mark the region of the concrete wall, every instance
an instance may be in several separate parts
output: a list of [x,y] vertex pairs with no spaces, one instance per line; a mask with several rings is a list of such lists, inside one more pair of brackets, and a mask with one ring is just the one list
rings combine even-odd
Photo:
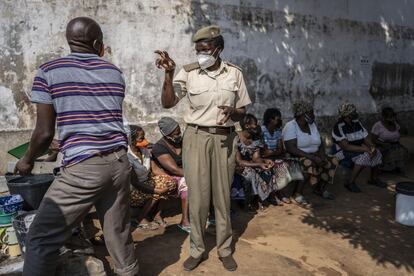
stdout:
[[0,129],[33,128],[35,111],[29,100],[32,79],[39,65],[51,59],[68,53],[64,35],[66,23],[75,16],[89,16],[94,18],[102,25],[108,58],[124,71],[127,84],[127,92],[125,104],[125,116],[128,121],[152,125],[160,116],[170,114],[180,120],[183,110],[183,104],[172,110],[163,110],[160,105],[160,91],[163,73],[154,67],[154,49],[166,49],[176,61],[179,67],[196,59],[190,37],[196,29],[203,25],[213,23],[221,26],[226,45],[223,56],[243,68],[250,93],[256,103],[249,109],[260,117],[265,107],[278,106],[286,118],[291,116],[290,106],[292,99],[303,98],[314,102],[317,114],[323,118],[335,117],[337,105],[344,100],[353,101],[366,116],[370,117],[384,105],[393,106],[405,118],[410,130],[414,130],[414,123],[410,118],[414,109],[414,75],[411,71],[414,65],[414,18],[410,15],[414,8],[414,2],[406,0],[272,0],[214,0],[210,1],[166,0],[98,0],[94,1],[78,0],[1,0],[0,8]]

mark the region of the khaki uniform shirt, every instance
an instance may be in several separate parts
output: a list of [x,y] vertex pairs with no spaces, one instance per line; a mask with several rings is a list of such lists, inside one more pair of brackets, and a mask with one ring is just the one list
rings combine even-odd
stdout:
[[[189,106],[184,116],[184,121],[188,124],[195,124],[201,126],[220,126],[217,124],[224,116],[218,106],[229,106],[239,108],[246,106],[251,103],[246,87],[241,70],[228,62],[222,61],[219,70],[213,71],[209,71],[198,68],[187,72],[183,69],[176,75],[173,82],[175,91],[179,99],[187,97]],[[223,126],[227,127],[234,126],[234,122],[230,119]]]

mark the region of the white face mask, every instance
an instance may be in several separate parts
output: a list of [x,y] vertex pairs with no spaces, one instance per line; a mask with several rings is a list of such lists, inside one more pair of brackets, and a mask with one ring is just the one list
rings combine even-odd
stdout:
[[219,56],[215,57],[214,56],[215,51],[219,48],[216,48],[216,50],[214,50],[212,54],[208,54],[203,52],[198,53],[197,56],[198,62],[199,64],[201,69],[206,69],[214,65],[218,57]]

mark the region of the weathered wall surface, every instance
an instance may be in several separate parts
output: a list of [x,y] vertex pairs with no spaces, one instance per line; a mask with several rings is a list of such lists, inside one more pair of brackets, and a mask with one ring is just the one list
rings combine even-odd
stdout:
[[[304,98],[314,102],[317,116],[335,116],[337,105],[346,100],[356,103],[362,112],[368,116],[376,112],[384,105],[391,105],[407,119],[414,110],[414,75],[412,71],[414,64],[414,18],[410,15],[414,8],[414,2],[406,0],[334,0],[221,0],[200,1],[182,0],[163,1],[107,0],[88,1],[84,0],[1,0],[0,8],[0,129],[33,128],[35,111],[29,100],[31,83],[38,66],[44,62],[68,53],[64,32],[66,23],[75,16],[89,16],[94,18],[102,25],[107,51],[106,57],[117,65],[124,71],[127,84],[125,107],[126,120],[144,125],[153,123],[162,115],[171,114],[180,120],[183,109],[183,104],[172,110],[163,110],[160,105],[160,91],[163,73],[154,67],[154,49],[166,49],[176,61],[179,67],[196,59],[190,35],[200,26],[212,23],[221,25],[226,45],[223,56],[243,68],[250,93],[256,103],[249,109],[260,116],[266,107],[278,106],[286,118],[291,116],[290,107],[291,101],[297,98]],[[413,120],[408,120],[411,125],[414,130]]]

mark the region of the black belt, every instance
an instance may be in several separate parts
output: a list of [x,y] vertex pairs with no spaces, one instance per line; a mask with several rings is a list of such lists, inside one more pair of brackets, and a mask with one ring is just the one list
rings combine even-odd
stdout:
[[201,126],[193,124],[187,124],[187,125],[196,129],[199,130],[207,132],[211,134],[216,134],[223,135],[230,134],[236,131],[234,126],[228,127],[221,127],[217,126],[211,127]]

